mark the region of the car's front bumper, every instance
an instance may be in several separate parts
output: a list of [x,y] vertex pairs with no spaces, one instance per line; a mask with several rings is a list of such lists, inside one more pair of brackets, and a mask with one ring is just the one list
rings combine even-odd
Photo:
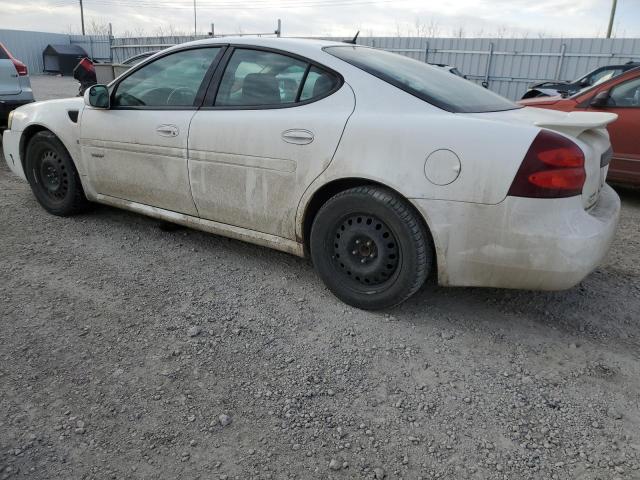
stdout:
[[600,264],[606,255],[613,239],[619,216],[620,202],[618,195],[611,187],[605,185],[595,206],[585,211],[579,197],[556,199],[535,199],[508,197],[498,205],[490,205],[432,200],[411,200],[425,217],[433,235],[437,255],[439,283],[443,285],[552,290],[569,288],[577,284]]
[[13,130],[4,130],[2,137],[2,147],[5,160],[11,171],[25,180],[25,175],[23,170],[19,152],[19,145],[22,132],[17,132]]
[[21,106],[34,102],[34,98],[10,99],[6,99],[6,97],[0,97],[0,126],[7,126],[7,119],[10,112]]

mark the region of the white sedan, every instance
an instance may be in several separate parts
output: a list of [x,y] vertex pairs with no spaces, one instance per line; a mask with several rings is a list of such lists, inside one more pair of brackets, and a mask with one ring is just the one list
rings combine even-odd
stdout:
[[430,275],[442,285],[564,290],[578,283],[602,261],[614,236],[621,204],[617,195],[604,181],[611,152],[606,126],[617,117],[607,113],[569,113],[521,107],[481,87],[438,68],[393,53],[342,43],[296,39],[228,38],[192,42],[159,52],[107,85],[95,85],[84,97],[34,103],[15,110],[2,141],[8,167],[29,182],[39,203],[52,214],[64,216],[84,211],[95,201],[183,225],[309,257],[328,288],[343,301],[359,308],[378,309],[398,304],[416,292]]

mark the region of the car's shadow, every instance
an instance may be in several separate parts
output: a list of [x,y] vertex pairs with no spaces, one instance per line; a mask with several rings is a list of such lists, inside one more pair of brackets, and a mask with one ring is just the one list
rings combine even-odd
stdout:
[[[605,266],[598,269],[577,286],[563,291],[532,291],[486,288],[456,287],[439,287],[431,277],[420,291],[401,305],[383,312],[402,320],[421,323],[430,321],[433,313],[446,318],[451,325],[487,322],[495,328],[515,328],[523,324],[559,329],[565,333],[591,337],[595,339],[616,338],[625,343],[635,343],[640,337],[640,324],[635,319],[640,317],[637,300],[627,303],[626,298],[637,298],[638,280],[637,276]],[[301,283],[319,292],[326,292],[325,287],[315,273],[310,260],[239,241],[170,224],[137,214],[99,205],[93,215],[108,223],[133,223],[143,230],[154,231],[169,238],[178,234],[185,249],[214,253],[225,258],[228,263],[248,264],[253,268],[295,274]],[[640,207],[639,191],[626,189],[621,192],[626,201]]]

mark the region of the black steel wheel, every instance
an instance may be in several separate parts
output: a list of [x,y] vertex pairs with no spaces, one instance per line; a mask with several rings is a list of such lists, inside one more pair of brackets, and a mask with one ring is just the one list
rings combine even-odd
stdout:
[[383,221],[376,216],[364,213],[346,216],[343,222],[336,228],[332,260],[336,269],[354,283],[354,287],[378,285],[393,280],[398,269],[401,254],[398,243],[390,229]]
[[334,294],[346,303],[362,309],[381,309],[401,303],[418,290],[425,280],[432,265],[432,250],[430,237],[419,214],[405,201],[390,190],[375,186],[363,186],[344,191],[329,199],[315,217],[311,231],[310,248],[312,259],[320,276]]
[[35,196],[39,203],[50,213],[61,216],[66,216],[86,210],[89,204],[84,194],[77,171],[65,147],[55,135],[47,130],[34,134],[27,147],[25,163],[25,173]]

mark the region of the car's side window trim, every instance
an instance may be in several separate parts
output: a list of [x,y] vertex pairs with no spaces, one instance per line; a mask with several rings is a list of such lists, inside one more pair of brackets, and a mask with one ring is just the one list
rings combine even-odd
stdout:
[[[313,103],[329,96],[341,89],[345,82],[342,75],[333,69],[306,57],[290,52],[273,48],[254,45],[236,44],[230,44],[223,58],[219,63],[213,79],[208,89],[203,103],[199,110],[258,110],[292,108]],[[306,63],[307,67],[296,97],[296,101],[291,103],[270,105],[220,105],[216,106],[214,103],[222,80],[223,75],[228,65],[234,51],[243,49],[270,52],[286,56]],[[333,89],[319,96],[313,97],[307,100],[299,101],[303,86],[309,71],[312,66],[327,72],[335,77],[337,81]]]
[[307,79],[309,72],[312,67],[311,63],[307,63],[307,65],[304,73],[300,83],[298,89],[294,102],[295,103],[299,103],[301,95]]
[[220,60],[206,90],[203,100],[199,108],[207,108],[214,103],[225,71],[232,55],[236,48],[231,44],[226,50],[223,56]]
[[151,62],[145,61],[126,72],[117,82],[109,86],[111,89],[111,104],[113,105],[116,92],[121,82],[140,69],[170,55],[185,51],[201,49],[216,48],[220,49],[216,56],[212,61],[207,70],[199,87],[193,102],[192,106],[173,106],[169,105],[163,106],[112,106],[110,110],[173,110],[197,110],[202,103],[206,94],[208,86],[223,56],[228,48],[228,44],[211,44],[207,45],[198,45],[169,51],[159,56],[154,58]]

